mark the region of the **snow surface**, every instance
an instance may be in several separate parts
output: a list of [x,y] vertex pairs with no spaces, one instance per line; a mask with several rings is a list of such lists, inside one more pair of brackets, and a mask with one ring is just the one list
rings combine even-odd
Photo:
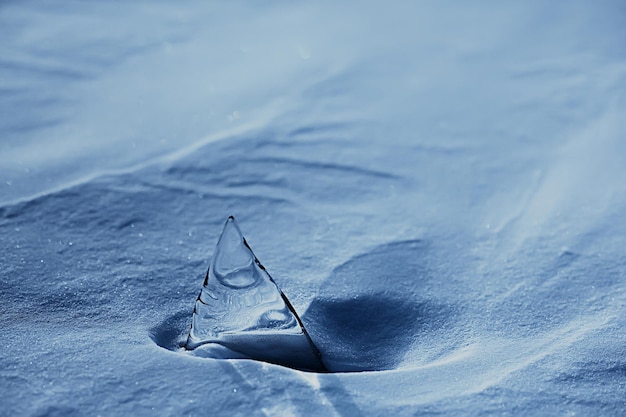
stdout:
[[[7,1],[0,3],[0,331],[0,416],[111,415],[324,415],[625,415],[626,395],[626,8],[622,1],[591,2],[406,2],[224,3]],[[173,351],[171,343],[188,330],[193,306],[226,216],[236,215],[252,248],[294,305],[324,358],[350,372],[315,374],[255,361],[199,358]]]

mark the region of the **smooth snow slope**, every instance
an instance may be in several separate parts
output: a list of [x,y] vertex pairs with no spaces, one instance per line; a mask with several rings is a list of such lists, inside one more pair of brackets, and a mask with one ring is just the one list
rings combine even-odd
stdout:
[[[595,2],[525,2],[520,4],[412,2],[388,4],[235,4],[105,3],[5,2],[0,5],[0,287],[0,415],[66,416],[99,415],[513,415],[623,415],[626,408],[626,77],[626,8],[618,1]],[[225,218],[234,213],[250,245],[293,304],[326,361],[343,373],[315,374],[249,360],[216,360],[189,356],[175,349],[188,331],[193,306]]]

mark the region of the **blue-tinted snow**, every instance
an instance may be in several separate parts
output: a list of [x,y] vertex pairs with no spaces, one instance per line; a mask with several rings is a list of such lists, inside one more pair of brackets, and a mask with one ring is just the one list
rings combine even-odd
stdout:
[[[145,2],[7,2],[0,4],[0,312],[0,415],[515,415],[622,415],[626,407],[626,141],[626,49],[625,8],[620,2],[528,2],[512,4],[413,2],[402,3],[228,4]],[[224,219],[234,213],[245,227],[247,240],[291,301],[326,359],[356,372],[313,374],[253,361],[199,359],[162,348],[188,330],[194,302]]]

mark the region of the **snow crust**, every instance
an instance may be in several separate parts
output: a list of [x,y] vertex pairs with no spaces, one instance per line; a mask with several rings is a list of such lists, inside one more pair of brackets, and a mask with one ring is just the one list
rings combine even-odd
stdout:
[[[626,117],[625,10],[621,2],[481,2],[317,3],[9,2],[0,4],[0,408],[0,416],[239,415],[243,416],[586,415],[622,416],[626,407]],[[180,354],[177,343],[188,334],[193,306],[225,217],[233,213],[245,227],[247,239],[292,304],[334,373],[319,374],[248,359],[219,359]]]

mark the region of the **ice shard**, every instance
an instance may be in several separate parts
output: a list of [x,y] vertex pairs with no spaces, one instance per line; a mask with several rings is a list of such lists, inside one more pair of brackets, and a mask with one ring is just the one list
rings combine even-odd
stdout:
[[249,358],[306,370],[325,371],[320,354],[291,304],[272,278],[258,260],[244,238],[234,217],[230,216],[218,241],[211,263],[195,305],[191,327],[185,347],[196,355],[220,358]]

